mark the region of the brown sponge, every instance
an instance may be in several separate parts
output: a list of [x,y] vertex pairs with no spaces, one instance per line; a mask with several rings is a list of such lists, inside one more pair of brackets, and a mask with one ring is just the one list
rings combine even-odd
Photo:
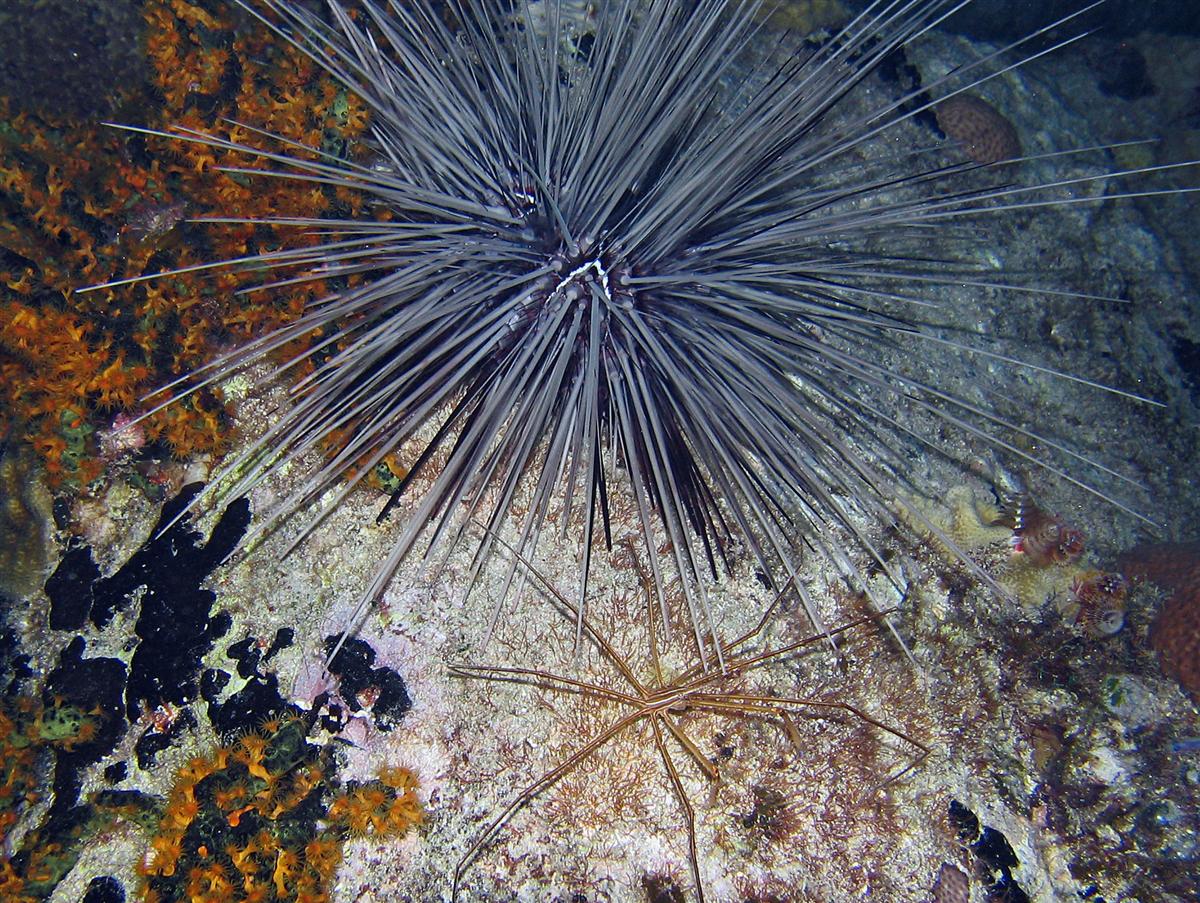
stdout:
[[938,103],[934,109],[939,128],[950,138],[961,145],[966,154],[976,163],[989,164],[1011,159],[1021,156],[1022,148],[1016,129],[995,107],[978,97],[968,94],[958,94]]
[[1200,541],[1140,545],[1120,557],[1119,565],[1128,578],[1150,580],[1170,595],[1155,619],[1150,632],[1150,644],[1159,652],[1164,671],[1175,677],[1194,699],[1200,702]]

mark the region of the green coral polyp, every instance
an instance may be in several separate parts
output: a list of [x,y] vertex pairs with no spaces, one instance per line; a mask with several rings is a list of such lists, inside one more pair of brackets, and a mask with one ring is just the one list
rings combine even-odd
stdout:
[[94,718],[77,707],[68,705],[49,707],[37,722],[36,731],[38,738],[45,742],[53,744],[71,744],[82,739],[87,735],[94,732],[96,725]]

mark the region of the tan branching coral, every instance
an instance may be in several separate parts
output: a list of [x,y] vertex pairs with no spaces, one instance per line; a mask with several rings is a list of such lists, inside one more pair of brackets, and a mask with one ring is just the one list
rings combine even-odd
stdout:
[[[722,783],[723,765],[704,752],[692,733],[697,724],[728,718],[774,724],[781,757],[807,753],[813,724],[826,721],[851,731],[866,763],[890,762],[891,773],[879,773],[859,804],[870,807],[872,797],[913,768],[929,754],[929,748],[904,730],[886,723],[843,697],[819,691],[807,696],[767,692],[748,682],[746,676],[878,620],[884,615],[859,618],[827,632],[773,645],[766,638],[767,630],[787,591],[779,595],[754,627],[734,640],[710,647],[706,663],[687,664],[673,673],[668,649],[659,632],[651,578],[631,544],[625,549],[631,567],[641,575],[647,633],[648,676],[640,676],[630,653],[612,642],[568,600],[533,571],[567,623],[577,624],[583,638],[599,651],[601,659],[616,672],[617,680],[603,682],[589,675],[573,676],[543,668],[458,664],[451,672],[465,678],[524,683],[572,700],[588,711],[592,724],[571,729],[580,739],[562,760],[509,801],[489,822],[455,868],[452,896],[457,898],[467,868],[498,837],[518,809],[588,768],[603,753],[637,762],[616,793],[622,809],[636,813],[637,806],[627,800],[656,765],[683,817],[692,883],[699,901],[706,899],[697,838],[697,804],[687,789],[691,769],[706,781],[712,792]],[[761,781],[747,789],[750,810],[742,818],[747,830],[767,843],[778,841],[795,829],[794,811],[804,803]],[[586,795],[590,804],[607,805],[592,794],[570,793],[571,801]]]

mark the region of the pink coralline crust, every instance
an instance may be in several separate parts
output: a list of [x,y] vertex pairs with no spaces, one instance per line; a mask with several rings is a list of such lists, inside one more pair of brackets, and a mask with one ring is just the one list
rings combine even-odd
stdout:
[[[347,713],[346,723],[337,736],[356,747],[369,748],[380,738],[386,740],[386,732],[381,733],[373,721],[372,709],[375,699],[367,692],[362,693],[354,700],[359,707],[356,711],[341,694],[338,681],[326,671],[324,658],[315,655],[305,659],[301,664],[291,690],[291,700],[310,711],[319,697],[327,694],[330,700],[341,705]],[[409,671],[409,659],[412,653],[411,642],[401,636],[385,631],[380,632],[361,630],[355,635],[366,642],[375,653],[374,666],[392,668],[406,675]],[[330,619],[339,624],[338,617],[350,618],[345,612],[336,612]],[[336,633],[332,627],[323,632],[328,636]]]
[[137,421],[137,417],[124,413],[119,413],[114,418],[109,428],[101,433],[99,439],[102,458],[107,461],[138,450],[146,444],[147,438],[143,425]]
[[1150,644],[1159,653],[1164,671],[1175,678],[1200,703],[1200,541],[1187,542],[1140,545],[1120,557],[1118,566],[1129,579],[1151,581],[1168,593],[1168,597],[1155,619],[1150,632]]

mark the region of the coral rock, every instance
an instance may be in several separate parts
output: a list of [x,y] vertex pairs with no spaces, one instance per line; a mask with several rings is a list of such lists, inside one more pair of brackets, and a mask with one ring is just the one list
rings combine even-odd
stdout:
[[1124,574],[1132,579],[1149,580],[1168,592],[1169,596],[1154,621],[1150,635],[1151,645],[1159,652],[1164,671],[1175,677],[1194,699],[1200,702],[1200,541],[1182,543],[1164,543],[1139,546],[1121,556],[1120,566]]
[[46,579],[48,568],[52,500],[42,481],[32,456],[23,450],[10,448],[0,455],[0,593],[17,598],[27,597],[38,590]]
[[1014,127],[995,107],[978,97],[967,94],[958,94],[937,104],[934,110],[939,128],[950,138],[961,145],[966,154],[975,162],[981,164],[990,164],[1019,157],[1022,153],[1021,143]]
[[1072,581],[1070,592],[1059,607],[1060,612],[1072,623],[1094,638],[1110,636],[1120,631],[1125,622],[1125,602],[1128,592],[1128,583],[1121,574],[1090,570],[1080,572]]

